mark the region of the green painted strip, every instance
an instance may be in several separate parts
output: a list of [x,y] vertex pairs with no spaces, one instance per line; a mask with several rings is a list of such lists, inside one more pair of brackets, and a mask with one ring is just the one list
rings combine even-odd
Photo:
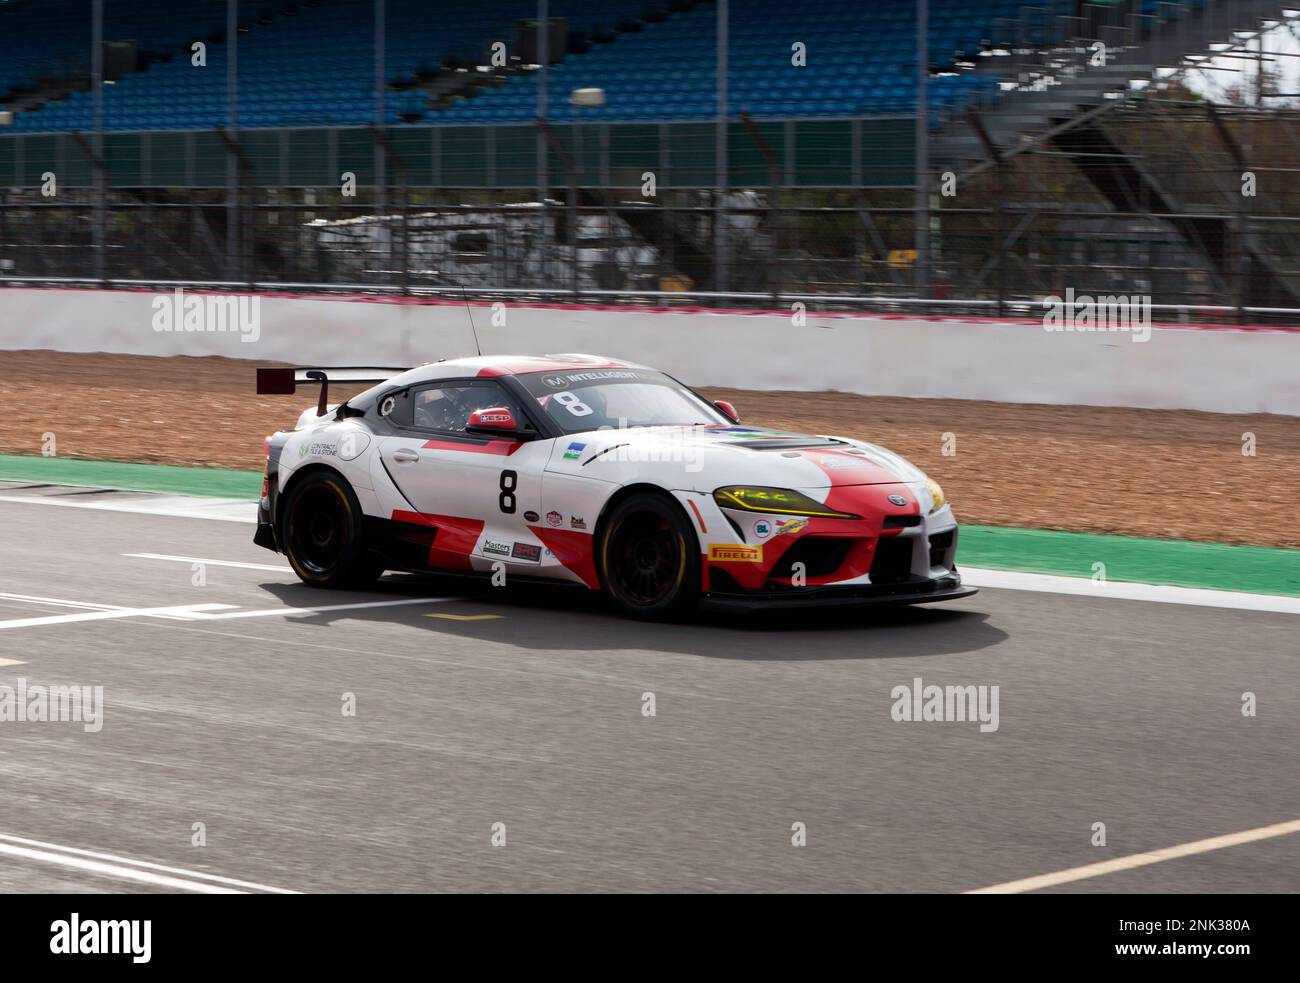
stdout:
[[959,565],[1088,578],[1094,575],[1093,563],[1104,563],[1107,580],[1300,597],[1300,550],[1231,545],[1191,541],[1169,541],[1114,535],[963,525],[959,535]]
[[260,495],[262,475],[258,472],[74,459],[70,458],[0,455],[0,480],[15,480],[136,491],[246,499],[255,502]]
[[[1107,580],[1215,589],[1300,597],[1300,550],[1294,550],[1056,531],[965,525],[960,532],[959,564],[967,566],[1088,578],[1094,575],[1093,563],[1104,563]],[[18,480],[137,491],[257,500],[262,478],[258,472],[27,456],[0,455],[0,480]]]

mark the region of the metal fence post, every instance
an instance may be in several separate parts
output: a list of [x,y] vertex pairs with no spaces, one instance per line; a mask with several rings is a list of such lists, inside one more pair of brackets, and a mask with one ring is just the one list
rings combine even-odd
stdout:
[[914,162],[915,178],[915,222],[914,239],[916,256],[914,266],[917,297],[927,297],[929,284],[929,254],[928,103],[927,87],[928,77],[928,0],[916,0],[917,32],[916,105]]
[[101,285],[105,285],[106,269],[106,206],[107,184],[103,159],[104,140],[103,135],[103,0],[94,0],[93,9],[92,50],[92,71],[94,127],[94,141],[93,146],[95,182],[94,229],[94,264],[95,276]]
[[554,239],[550,234],[550,224],[548,204],[549,182],[548,134],[546,130],[548,114],[548,64],[550,59],[549,40],[549,0],[538,0],[535,40],[539,67],[537,107],[537,184],[541,219],[540,234],[541,249],[540,256],[541,271],[545,277],[547,266],[546,260],[549,252],[548,239]]
[[383,220],[388,205],[387,194],[388,184],[387,169],[386,112],[386,66],[385,59],[386,37],[386,0],[374,0],[374,63],[375,119],[376,135],[373,146],[374,186],[374,211],[381,231],[386,233],[386,242],[384,246],[384,261],[391,270],[395,250],[391,224],[386,225]]
[[730,239],[726,224],[726,197],[729,185],[728,138],[727,112],[728,100],[729,24],[729,0],[717,0],[716,70],[717,74],[715,146],[716,184],[714,222],[714,291],[722,292],[728,290],[728,277]]

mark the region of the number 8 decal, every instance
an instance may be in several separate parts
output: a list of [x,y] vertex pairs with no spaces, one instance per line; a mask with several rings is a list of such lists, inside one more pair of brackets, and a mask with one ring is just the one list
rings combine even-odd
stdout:
[[581,401],[577,394],[569,391],[564,391],[555,395],[555,401],[566,408],[572,415],[581,417],[592,414],[592,408]]
[[512,470],[506,470],[501,473],[499,486],[500,490],[499,503],[501,512],[507,514],[514,514],[516,510],[516,498],[514,493],[517,487],[517,472]]

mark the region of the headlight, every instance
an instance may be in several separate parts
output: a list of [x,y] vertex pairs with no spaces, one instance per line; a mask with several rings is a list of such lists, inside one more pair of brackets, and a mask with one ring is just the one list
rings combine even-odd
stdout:
[[816,517],[859,519],[857,515],[836,511],[799,492],[790,489],[756,486],[725,486],[714,491],[715,502],[721,507],[760,513],[802,515]]
[[946,503],[944,493],[940,485],[932,479],[927,478],[926,481],[927,486],[932,496],[932,505],[930,511],[931,514],[943,508]]

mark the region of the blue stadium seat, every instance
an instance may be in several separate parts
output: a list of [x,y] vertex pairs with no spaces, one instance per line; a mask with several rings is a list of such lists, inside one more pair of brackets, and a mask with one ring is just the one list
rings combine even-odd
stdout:
[[[731,0],[731,110],[758,116],[846,116],[913,110],[915,9],[900,0],[820,0],[815,4],[793,4],[786,0]],[[301,125],[304,120],[360,126],[374,121],[372,0],[309,0],[297,5],[241,0],[239,116],[244,127]],[[549,70],[550,115],[558,121],[704,119],[714,115],[715,6],[703,3],[566,59]],[[188,46],[195,39],[217,40],[224,30],[225,0],[108,0],[105,37],[134,38],[153,63],[104,89],[105,126],[111,129],[209,129],[226,123],[226,47],[220,42],[208,44],[206,68],[191,65]],[[452,58],[476,62],[497,39],[513,45],[515,21],[535,16],[536,0],[448,0],[433,10],[426,0],[387,0],[387,76],[408,81]],[[85,72],[91,31],[84,0],[12,0],[0,8],[0,94],[38,79]],[[440,109],[431,109],[422,88],[391,91],[385,97],[387,122],[525,123],[536,115],[538,75],[522,72],[498,88]],[[1018,20],[1027,5],[1051,14],[1070,10],[1069,0],[930,0],[929,41],[933,66],[945,67],[990,39],[997,19]],[[76,92],[39,110],[17,114],[11,131],[32,133],[92,127],[91,94]],[[645,8],[632,0],[550,0],[552,15],[565,17],[574,32],[589,31]],[[950,109],[995,86],[993,80],[968,74],[935,77],[928,89],[931,108]],[[572,108],[566,95],[579,87],[604,87],[608,102],[601,108]],[[790,62],[794,42],[805,45],[807,63],[797,67]]]

